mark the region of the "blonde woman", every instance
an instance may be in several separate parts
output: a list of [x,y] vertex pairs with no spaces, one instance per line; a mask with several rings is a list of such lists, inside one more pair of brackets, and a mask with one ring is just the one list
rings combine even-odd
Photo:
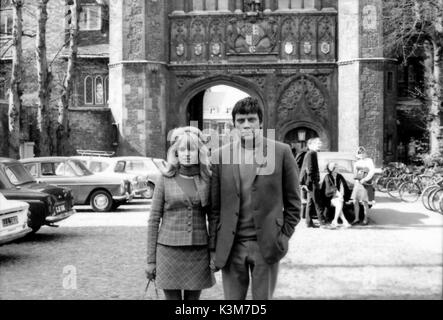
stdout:
[[162,170],[163,174],[156,186],[148,222],[148,250],[147,259],[148,265],[146,270],[147,276],[151,279],[155,277],[158,288],[163,289],[167,300],[199,300],[202,289],[211,288],[216,282],[210,268],[210,255],[208,247],[208,236],[207,223],[211,218],[209,207],[210,169],[208,151],[203,141],[201,132],[197,128],[186,127],[175,130],[172,137],[173,142],[168,152],[167,159],[167,167]]
[[369,158],[365,148],[360,146],[356,155],[357,160],[354,164],[355,182],[354,188],[351,197],[353,199],[354,207],[355,218],[352,224],[354,225],[359,223],[360,211],[360,203],[363,204],[364,212],[363,225],[368,225],[369,203],[374,201],[374,189],[372,184],[372,180],[374,176],[375,172],[375,166],[373,160]]

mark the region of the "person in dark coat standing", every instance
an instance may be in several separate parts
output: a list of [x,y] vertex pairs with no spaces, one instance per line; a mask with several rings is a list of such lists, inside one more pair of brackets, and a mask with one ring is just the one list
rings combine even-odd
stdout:
[[210,249],[216,251],[212,253],[214,271],[221,269],[224,294],[226,300],[245,300],[250,283],[253,300],[267,300],[272,298],[277,280],[279,262],[288,252],[289,241],[300,219],[300,200],[297,167],[289,146],[264,137],[262,133],[263,111],[256,98],[247,98],[238,102],[232,111],[233,121],[235,125],[235,135],[232,142],[213,153],[211,186],[212,214],[217,218],[212,221],[216,224],[209,228],[211,233],[210,242]]
[[322,144],[320,138],[313,138],[308,140],[307,147],[308,145],[308,151],[305,156],[302,167],[300,185],[306,186],[308,193],[308,197],[306,209],[306,223],[307,227],[319,227],[313,223],[311,213],[311,207],[314,205],[320,225],[324,226],[326,224],[326,220],[323,215],[323,208],[321,203],[320,188],[320,173],[318,163],[318,158],[317,153],[320,149]]

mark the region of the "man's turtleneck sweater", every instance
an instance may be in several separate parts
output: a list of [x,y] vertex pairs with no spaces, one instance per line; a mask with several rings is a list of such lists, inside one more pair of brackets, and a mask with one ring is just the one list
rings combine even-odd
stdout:
[[239,155],[240,157],[239,167],[240,179],[240,209],[237,227],[236,239],[237,241],[256,240],[256,233],[252,205],[251,188],[256,174],[255,174],[257,167],[254,155],[256,150],[260,147],[261,139],[255,141],[255,146],[246,146],[241,144]]

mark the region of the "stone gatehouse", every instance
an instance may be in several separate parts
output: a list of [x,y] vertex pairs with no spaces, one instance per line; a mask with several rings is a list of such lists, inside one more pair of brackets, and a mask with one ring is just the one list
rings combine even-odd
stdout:
[[276,129],[277,139],[290,143],[296,136],[297,129],[303,128],[323,139],[325,150],[352,152],[360,145],[366,146],[379,164],[395,145],[395,113],[394,108],[395,90],[387,90],[389,81],[395,81],[395,63],[383,56],[382,17],[382,0],[348,0],[332,1],[318,0],[238,1],[230,0],[148,1],[134,0],[130,1],[110,1],[110,106],[121,135],[118,152],[161,156],[165,154],[167,132],[174,127],[185,125],[194,120],[202,127],[202,92],[215,85],[223,84],[238,88],[259,99],[265,111],[264,129]]

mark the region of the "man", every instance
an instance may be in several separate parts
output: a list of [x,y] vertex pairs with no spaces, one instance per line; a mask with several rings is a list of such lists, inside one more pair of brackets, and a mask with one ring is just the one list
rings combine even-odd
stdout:
[[320,188],[319,184],[320,180],[320,174],[319,170],[317,153],[320,149],[322,144],[319,138],[309,139],[307,144],[308,150],[304,158],[300,176],[300,184],[308,190],[308,196],[306,210],[306,224],[308,228],[317,228],[319,225],[314,224],[312,218],[312,208],[314,205],[320,225],[326,225],[326,220],[323,216],[323,210],[320,199]]
[[214,152],[211,187],[212,199],[212,212],[215,216],[214,221],[209,227],[210,233],[211,266],[215,272],[221,268],[225,300],[245,300],[250,282],[251,282],[253,299],[264,300],[271,299],[276,285],[279,261],[285,256],[288,250],[288,243],[300,218],[300,200],[297,168],[289,146],[263,137],[261,131],[263,120],[263,112],[257,100],[253,98],[246,98],[237,103],[232,112],[234,127],[239,139],[228,144]]

